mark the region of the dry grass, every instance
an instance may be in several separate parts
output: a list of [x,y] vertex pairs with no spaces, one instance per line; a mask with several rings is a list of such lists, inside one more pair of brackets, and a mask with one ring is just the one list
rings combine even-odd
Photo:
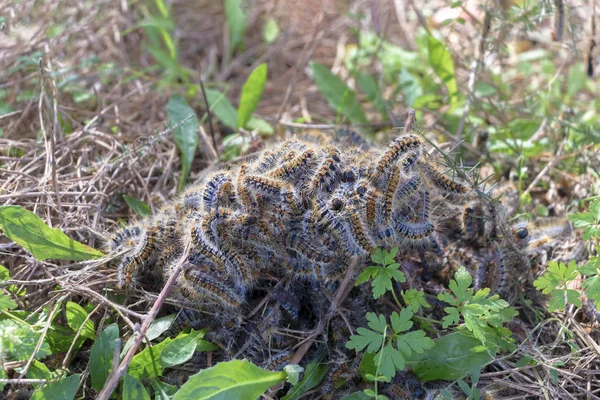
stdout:
[[[0,205],[18,204],[38,214],[48,225],[59,228],[75,239],[100,249],[108,231],[133,216],[122,199],[124,193],[146,201],[154,211],[175,195],[181,167],[178,152],[166,124],[165,104],[170,94],[184,89],[182,85],[162,86],[152,58],[143,47],[143,32],[135,27],[144,14],[144,3],[110,0],[89,2],[28,1],[6,6],[1,14],[9,18],[0,34],[0,89],[6,93],[4,100],[13,110],[0,118]],[[191,81],[197,83],[210,74],[209,82],[219,87],[229,87],[228,98],[236,99],[249,72],[261,62],[269,62],[269,79],[257,114],[278,126],[280,135],[294,118],[318,115],[326,122],[335,120],[335,113],[318,93],[306,70],[309,61],[318,61],[332,67],[334,72],[347,73],[341,62],[345,46],[355,40],[348,29],[370,27],[408,48],[415,48],[414,32],[424,20],[403,18],[403,14],[414,12],[409,5],[395,9],[390,2],[357,1],[347,5],[340,1],[308,1],[303,8],[293,2],[255,1],[250,8],[249,30],[244,49],[227,63],[228,40],[221,3],[208,0],[199,2],[173,1],[173,13],[178,24],[174,37],[179,43],[181,64],[191,71]],[[483,386],[491,397],[515,398],[600,398],[600,335],[597,327],[571,309],[545,320],[533,308],[523,313],[532,317],[511,327],[522,343],[517,352],[493,363],[482,375]],[[20,308],[31,310],[55,304],[59,298],[87,299],[100,307],[92,318],[101,320],[102,313],[116,312],[132,330],[141,321],[155,297],[148,293],[136,307],[124,308],[104,296],[114,288],[114,271],[106,267],[106,260],[74,264],[37,261],[17,245],[0,236],[0,263],[11,271],[12,283],[28,289]],[[479,25],[472,21],[464,26],[445,31],[455,53],[465,57],[456,61],[459,86],[473,73],[465,55],[473,55]],[[589,176],[569,177],[575,181],[554,185],[555,190],[571,191],[568,197],[555,196],[550,200],[561,213],[572,199],[589,195]],[[263,44],[259,27],[269,17],[275,17],[284,30],[274,45]],[[541,159],[535,166],[540,180],[547,181],[548,172],[556,172],[553,159]],[[192,169],[194,179],[210,162],[200,150]],[[515,361],[524,356],[532,356],[539,364],[516,367]],[[428,114],[426,124],[434,128],[441,110]],[[566,245],[563,257],[584,257],[571,252],[577,241]],[[72,90],[88,93],[90,99],[79,101]],[[354,20],[342,15],[346,10],[365,17]],[[202,97],[198,94],[195,109],[204,113]],[[218,126],[217,144],[228,130]],[[590,148],[583,150],[586,157],[598,160]],[[403,113],[402,103],[391,109],[392,114]],[[529,190],[534,197],[545,197],[532,186]],[[66,368],[73,354],[61,363]],[[576,17],[584,12],[577,8]]]

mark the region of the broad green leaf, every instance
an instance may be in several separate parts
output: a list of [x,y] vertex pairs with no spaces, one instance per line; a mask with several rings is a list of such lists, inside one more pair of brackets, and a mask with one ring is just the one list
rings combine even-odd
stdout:
[[266,371],[245,360],[233,360],[219,363],[214,367],[203,370],[192,376],[188,380],[175,395],[174,400],[185,400],[189,399],[206,400],[256,399],[272,386],[285,380],[286,372],[272,372]]
[[600,306],[600,276],[598,275],[586,279],[581,286],[585,289],[585,293],[588,298],[594,300],[595,304]]
[[156,377],[150,379],[150,383],[154,391],[154,396],[155,396],[154,400],[171,400],[177,391],[179,389],[175,386],[170,385],[161,381]]
[[242,0],[225,0],[225,10],[229,32],[229,50],[228,59],[233,53],[239,47],[243,40],[247,24],[247,17],[242,9]]
[[107,378],[111,371],[114,354],[116,350],[116,340],[119,339],[119,330],[117,324],[111,324],[100,333],[91,348],[90,355],[89,370],[92,382],[92,387],[97,390],[101,390],[105,383]]
[[122,400],[150,400],[150,396],[140,381],[136,378],[128,374],[126,374],[123,381],[122,390]]
[[149,216],[152,213],[150,207],[144,202],[134,197],[124,194],[123,197],[125,201],[128,205],[138,216],[143,217]]
[[250,74],[242,89],[238,110],[238,115],[237,128],[244,128],[252,115],[258,104],[263,93],[267,77],[267,65],[263,62],[254,70]]
[[329,365],[320,363],[325,358],[326,353],[320,349],[326,350],[325,347],[321,347],[317,352],[317,354],[314,359],[310,361],[306,368],[303,378],[299,383],[291,387],[288,392],[281,400],[297,400],[305,393],[320,384],[329,368]]
[[246,129],[253,131],[255,130],[264,135],[271,135],[275,132],[273,128],[266,120],[252,116],[251,116],[246,125]]
[[86,322],[85,320],[89,314],[78,304],[70,301],[66,305],[66,315],[67,323],[71,329],[73,329],[76,333],[81,327],[81,336],[85,338],[91,339],[95,339],[95,330],[93,320],[92,322],[89,318]]
[[161,335],[168,330],[171,325],[177,314],[172,314],[156,319],[150,326],[146,334],[146,338],[151,341],[157,338]]
[[273,43],[277,38],[279,36],[280,30],[279,26],[277,22],[274,18],[270,18],[270,19],[266,21],[263,25],[262,30],[262,36],[264,41],[268,44]]
[[130,364],[128,372],[133,376],[139,379],[144,379],[156,376],[160,376],[165,368],[181,364],[189,360],[193,355],[195,351],[203,351],[216,349],[217,347],[201,339],[204,333],[200,331],[192,331],[192,333],[181,333],[174,339],[168,338],[155,345],[146,347],[144,350],[134,356]]
[[235,130],[237,127],[238,116],[237,111],[224,94],[217,90],[207,88],[206,93],[207,101],[210,107],[211,112],[225,125],[230,128]]
[[454,96],[457,92],[457,86],[454,75],[454,64],[451,55],[442,42],[441,42],[432,36],[427,36],[428,51],[430,64],[437,76],[443,81],[447,88],[450,97]]
[[[188,179],[191,167],[199,141],[197,132],[198,128],[198,120],[194,110],[190,107],[182,96],[178,94],[174,94],[170,98],[167,105],[167,114],[170,126],[173,127],[178,126],[174,131],[174,140],[181,152],[182,164],[182,174],[178,186],[178,190],[182,190]],[[180,123],[185,120],[183,124]]]
[[458,332],[454,332],[434,341],[435,343],[433,347],[421,354],[408,357],[412,361],[418,361],[413,371],[421,381],[428,381],[440,379],[450,381],[456,380],[465,377],[475,369],[480,369],[494,358],[487,352],[474,352],[470,349],[483,344],[478,340]]
[[367,100],[373,104],[384,120],[387,120],[387,112],[384,104],[384,100],[379,87],[374,77],[363,72],[359,71],[357,75],[357,79],[359,86],[363,92],[367,95]]
[[[56,374],[51,372],[45,364],[35,359],[30,366],[29,370],[27,372],[26,377],[29,379],[44,379],[48,381],[52,380]],[[33,383],[34,387],[37,387],[41,384],[34,384]]]
[[304,368],[302,367],[298,364],[287,364],[283,369],[283,370],[287,375],[287,380],[291,385],[295,385],[299,382],[301,374],[304,372]]
[[[39,341],[41,334],[30,327],[24,324],[19,323],[13,319],[0,320],[0,354],[13,361],[20,361],[29,359],[34,351]],[[45,339],[35,356],[36,359],[41,359],[52,353],[47,341]],[[17,312],[12,312],[13,316],[18,318]]]
[[356,392],[349,395],[347,395],[341,398],[341,400],[368,400],[372,399],[372,396],[368,395],[364,392]]
[[78,386],[79,386],[80,374],[73,374],[60,380],[48,384],[36,390],[32,395],[31,400],[73,400],[77,392]]
[[40,261],[48,259],[69,260],[73,261],[82,260],[86,260],[103,256],[103,253],[90,247],[73,240],[58,229],[54,229],[49,227],[35,214],[19,206],[0,206],[0,227],[8,238],[17,243],[33,254],[36,259]]
[[337,110],[347,117],[350,121],[356,124],[366,124],[368,122],[355,93],[340,79],[335,75],[326,67],[318,63],[313,62],[311,65],[312,74],[319,91],[325,98],[330,106]]

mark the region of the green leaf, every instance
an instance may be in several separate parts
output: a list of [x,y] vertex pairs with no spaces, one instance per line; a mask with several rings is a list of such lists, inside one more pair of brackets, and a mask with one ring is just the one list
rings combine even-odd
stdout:
[[210,107],[211,112],[225,125],[230,128],[236,130],[237,128],[238,115],[234,106],[232,105],[224,94],[217,90],[207,88],[206,93],[207,101]]
[[397,347],[403,354],[407,355],[411,355],[411,350],[419,354],[435,346],[433,340],[425,336],[425,332],[421,330],[414,331],[410,332],[403,335],[399,335],[397,339]]
[[144,202],[126,194],[124,194],[123,197],[125,201],[128,205],[138,216],[143,217],[149,216],[152,213],[150,207]]
[[155,396],[154,400],[172,400],[174,396],[178,389],[176,386],[170,385],[161,381],[157,378],[151,378],[150,383],[154,391],[154,396]]
[[122,392],[122,400],[150,400],[150,396],[140,381],[136,378],[128,374],[126,374],[123,381]]
[[599,275],[586,279],[581,286],[585,289],[585,293],[588,298],[593,300],[597,304],[595,305],[600,305],[600,276]]
[[165,368],[181,364],[189,360],[193,355],[195,351],[216,349],[216,346],[202,340],[203,332],[199,331],[193,331],[190,333],[180,333],[175,339],[169,338],[164,340],[156,345],[146,347],[144,350],[134,356],[130,364],[128,372],[133,376],[139,379],[143,379],[160,376]]
[[73,400],[77,392],[78,386],[79,386],[80,374],[72,374],[60,380],[45,385],[34,392],[30,400]]
[[369,395],[364,392],[360,391],[362,392],[355,392],[349,395],[347,395],[341,398],[341,400],[369,400],[373,397]]
[[48,259],[69,260],[73,261],[82,260],[86,260],[103,256],[101,252],[78,242],[70,238],[58,229],[53,229],[49,227],[36,215],[26,210],[19,206],[0,206],[0,226],[7,237],[20,245],[30,252],[37,260],[42,261]]
[[416,289],[409,289],[401,294],[403,298],[407,308],[411,310],[413,313],[417,313],[421,307],[426,308],[432,308],[425,298],[425,293]]
[[352,335],[346,344],[347,349],[354,349],[358,351],[361,351],[367,347],[367,353],[375,353],[381,346],[384,338],[383,334],[371,331],[371,330],[362,327],[358,327],[356,331],[357,335]]
[[266,120],[262,119],[251,116],[246,125],[246,129],[253,131],[255,130],[264,135],[271,135],[275,132],[273,128]]
[[[182,96],[178,94],[174,94],[169,99],[167,106],[167,116],[171,127],[179,126],[174,129],[174,139],[176,144],[181,152],[182,164],[182,174],[178,186],[178,190],[182,190],[188,179],[191,167],[199,141],[197,132],[198,128],[198,119],[193,109],[190,107]],[[183,124],[180,123],[185,120]]]
[[229,44],[230,42],[228,58],[232,55],[242,42],[246,30],[247,22],[247,17],[241,7],[243,2],[240,0],[225,0],[225,10],[229,32]]
[[91,339],[95,339],[95,329],[93,321],[92,322],[89,318],[86,322],[85,320],[89,314],[78,304],[70,301],[66,305],[66,315],[67,323],[71,329],[73,329],[76,333],[81,327],[81,336],[85,338]]
[[388,119],[387,118],[387,112],[383,101],[383,97],[381,93],[380,89],[375,79],[371,76],[359,71],[357,75],[357,80],[359,85],[361,89],[367,96],[367,100],[373,104],[384,120]]
[[576,228],[584,228],[594,224],[596,222],[593,214],[589,212],[585,212],[587,213],[580,213],[572,214],[568,215],[568,219],[572,222]]
[[238,110],[238,115],[237,128],[244,128],[257,106],[263,93],[267,77],[267,65],[263,62],[255,69],[250,74],[242,89]]
[[279,36],[280,30],[279,26],[277,22],[274,18],[271,18],[265,22],[262,28],[262,36],[264,41],[268,44],[273,43],[277,38]]
[[16,308],[17,304],[8,296],[1,292],[0,293],[0,312]]
[[214,367],[203,370],[192,376],[188,380],[175,395],[175,400],[185,400],[189,399],[202,400],[206,399],[215,400],[248,399],[256,399],[272,386],[285,380],[286,372],[272,372],[266,371],[245,360],[234,360],[219,363]]
[[89,369],[92,382],[92,387],[97,390],[101,390],[105,383],[107,378],[111,371],[112,364],[114,353],[116,350],[116,341],[119,337],[119,330],[117,324],[113,323],[104,329],[98,336],[91,348],[90,355]]
[[172,314],[156,319],[150,326],[146,334],[146,339],[151,341],[157,338],[170,328],[174,319],[176,318],[177,314]]
[[318,63],[313,62],[311,65],[312,74],[319,91],[325,98],[330,106],[339,111],[349,119],[353,124],[364,124],[368,123],[366,117],[354,92],[341,80],[326,67]]
[[326,352],[320,350],[326,347],[321,347],[318,351],[314,359],[310,361],[306,368],[303,378],[299,383],[290,388],[288,392],[281,400],[297,400],[305,393],[320,384],[329,369],[329,365],[320,363],[325,358]]
[[413,316],[413,312],[407,309],[408,308],[403,308],[399,314],[395,311],[391,313],[390,319],[393,331],[397,334],[406,331],[412,327],[414,323],[410,320]]
[[434,346],[420,355],[411,358],[411,361],[417,361],[418,363],[414,368],[414,372],[421,381],[428,381],[440,379],[450,381],[456,380],[465,377],[475,369],[480,369],[488,363],[492,361],[493,357],[487,352],[473,352],[471,349],[477,346],[482,346],[481,342],[475,338],[458,332],[454,332],[434,341]]
[[454,75],[454,66],[452,58],[449,52],[446,48],[443,43],[439,41],[432,36],[427,36],[427,40],[429,59],[429,63],[438,77],[443,81],[447,88],[450,97],[454,96],[457,92],[457,86]]
[[[8,319],[4,320],[0,320],[0,350],[2,355],[6,358],[16,361],[26,360],[30,358],[36,347],[40,338],[41,334],[25,324],[19,323],[13,319]],[[34,358],[41,359],[52,353],[47,341],[45,339]]]

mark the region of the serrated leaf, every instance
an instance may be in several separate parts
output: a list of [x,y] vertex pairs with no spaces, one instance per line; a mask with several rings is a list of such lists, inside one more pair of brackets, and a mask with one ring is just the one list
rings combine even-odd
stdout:
[[138,379],[134,377],[129,374],[126,374],[123,380],[122,391],[122,400],[150,400],[150,396],[142,384]]
[[384,249],[377,249],[374,254],[371,255],[371,260],[375,263],[379,265],[384,266],[386,265],[386,262],[385,262],[387,254]]
[[268,70],[266,64],[262,63],[255,69],[251,73],[243,86],[238,109],[238,115],[237,128],[244,128],[257,106],[263,93],[267,77]]
[[60,230],[51,228],[44,223],[37,215],[19,206],[0,206],[0,227],[9,239],[19,244],[32,254],[37,260],[42,261],[47,259],[68,260],[73,261],[86,260],[103,256],[101,252],[74,240],[69,237]]
[[460,320],[458,309],[454,307],[448,307],[444,308],[444,310],[448,315],[442,318],[442,327],[445,329],[449,327],[449,326],[453,324],[457,324]]
[[452,381],[465,377],[475,369],[480,369],[494,358],[487,352],[473,352],[471,349],[482,344],[478,339],[456,332],[454,332],[434,341],[434,346],[420,355],[411,357],[411,361],[418,361],[413,371],[421,381],[441,380]]
[[367,347],[366,351],[370,353],[374,353],[380,348],[384,338],[382,333],[374,332],[370,330],[362,327],[358,327],[356,331],[356,335],[352,335],[346,344],[347,349],[354,349],[358,351],[361,351]]
[[134,197],[124,194],[123,197],[125,201],[128,205],[138,216],[143,217],[149,216],[152,213],[150,207],[144,202]]
[[229,32],[229,58],[242,43],[246,29],[247,23],[247,17],[242,9],[242,0],[225,0],[225,10]]
[[266,371],[245,360],[233,360],[219,363],[214,367],[203,370],[192,376],[188,380],[175,395],[174,400],[185,400],[189,399],[206,400],[256,399],[272,386],[285,380],[286,372],[272,372]]
[[585,280],[581,286],[585,289],[585,293],[588,298],[593,300],[596,304],[600,304],[600,276],[595,276]]
[[365,124],[368,122],[355,94],[344,82],[331,72],[328,68],[323,65],[313,62],[311,65],[312,75],[319,92],[324,96],[330,106],[344,115],[353,123],[358,124]]
[[225,125],[230,128],[236,130],[237,128],[238,114],[235,108],[223,93],[217,90],[207,88],[206,93],[207,101],[210,107],[211,112]]
[[79,386],[80,374],[73,374],[60,380],[45,385],[36,390],[32,395],[31,400],[73,400],[77,392],[78,386]]
[[372,312],[367,312],[366,317],[368,322],[368,326],[372,329],[378,332],[383,333],[385,332],[387,325],[386,318],[382,315],[377,316],[376,314]]
[[85,338],[91,339],[95,339],[95,329],[93,321],[92,322],[89,318],[86,322],[85,320],[89,314],[78,304],[70,301],[66,305],[66,315],[67,323],[72,330],[76,332],[81,328],[81,336]]
[[107,378],[111,371],[113,358],[116,347],[116,341],[119,337],[119,330],[117,324],[113,323],[104,329],[98,336],[91,348],[90,355],[89,370],[93,388],[97,390],[101,390],[105,383]]
[[436,74],[444,83],[448,90],[448,93],[450,97],[454,96],[457,92],[457,86],[454,75],[454,64],[451,55],[442,42],[436,39],[432,36],[427,36],[427,40],[429,59],[430,64]]
[[418,354],[422,353],[427,350],[434,346],[433,340],[426,336],[424,331],[418,330],[398,336],[397,341],[397,347],[403,354],[407,356],[411,354],[411,350]]
[[410,309],[413,313],[417,313],[421,307],[426,308],[432,308],[425,298],[424,292],[414,289],[408,289],[407,291],[403,292],[402,296],[406,305],[406,307]]
[[5,294],[1,292],[0,293],[0,312],[9,310],[13,309],[17,307],[17,305],[10,297]]
[[178,186],[178,190],[182,190],[186,183],[190,173],[191,167],[199,141],[197,130],[198,130],[198,119],[194,110],[190,107],[182,96],[178,94],[174,94],[169,99],[167,106],[167,116],[171,127],[179,126],[173,130],[174,140],[181,153],[182,167],[182,174]]
[[378,368],[377,373],[386,378],[386,382],[390,382],[392,377],[394,376],[397,370],[403,370],[405,366],[405,358],[399,350],[394,348],[391,344],[387,343],[377,354],[374,359],[375,363]]
[[588,226],[592,225],[595,223],[595,219],[593,215],[590,213],[578,213],[574,214],[571,214],[567,216],[570,221],[574,224],[574,227],[579,228],[584,228]]
[[398,334],[399,333],[406,331],[412,327],[414,323],[410,320],[413,316],[413,312],[406,308],[403,308],[399,314],[395,311],[391,313],[390,319],[394,333]]

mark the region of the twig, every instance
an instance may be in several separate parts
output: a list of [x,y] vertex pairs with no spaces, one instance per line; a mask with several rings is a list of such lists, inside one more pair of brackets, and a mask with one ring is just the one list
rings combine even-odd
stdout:
[[[522,193],[522,196],[530,193],[530,191],[534,189],[537,184],[548,172],[558,162],[559,158],[557,157],[553,157],[544,168],[535,178],[531,183],[527,189]],[[563,140],[560,145],[556,152],[556,156],[561,155],[564,148],[566,144],[566,140]]]
[[0,379],[0,384],[9,384],[13,385],[18,384],[44,384],[48,381],[45,379]]
[[214,148],[215,152],[217,151],[217,147],[214,129],[213,126],[212,117],[212,113],[208,102],[204,84],[204,81],[202,77],[200,80],[200,84],[205,104],[207,115],[208,117],[209,127],[211,135],[213,148]]
[[151,324],[155,319],[167,296],[182,270],[190,249],[190,242],[187,242],[184,254],[173,271],[152,308],[144,320],[138,335],[121,362],[118,368],[113,370],[104,387],[97,398],[97,400],[108,400],[112,394],[121,379],[125,374],[130,363],[137,350],[141,344]]
[[482,34],[480,40],[478,58],[474,62],[469,76],[468,87],[468,91],[469,95],[467,99],[463,113],[459,122],[455,136],[455,142],[458,143],[461,141],[463,131],[467,116],[469,114],[474,95],[474,86],[479,71],[483,65],[483,60],[485,53],[485,43],[491,27],[491,13],[488,7],[485,13]]

